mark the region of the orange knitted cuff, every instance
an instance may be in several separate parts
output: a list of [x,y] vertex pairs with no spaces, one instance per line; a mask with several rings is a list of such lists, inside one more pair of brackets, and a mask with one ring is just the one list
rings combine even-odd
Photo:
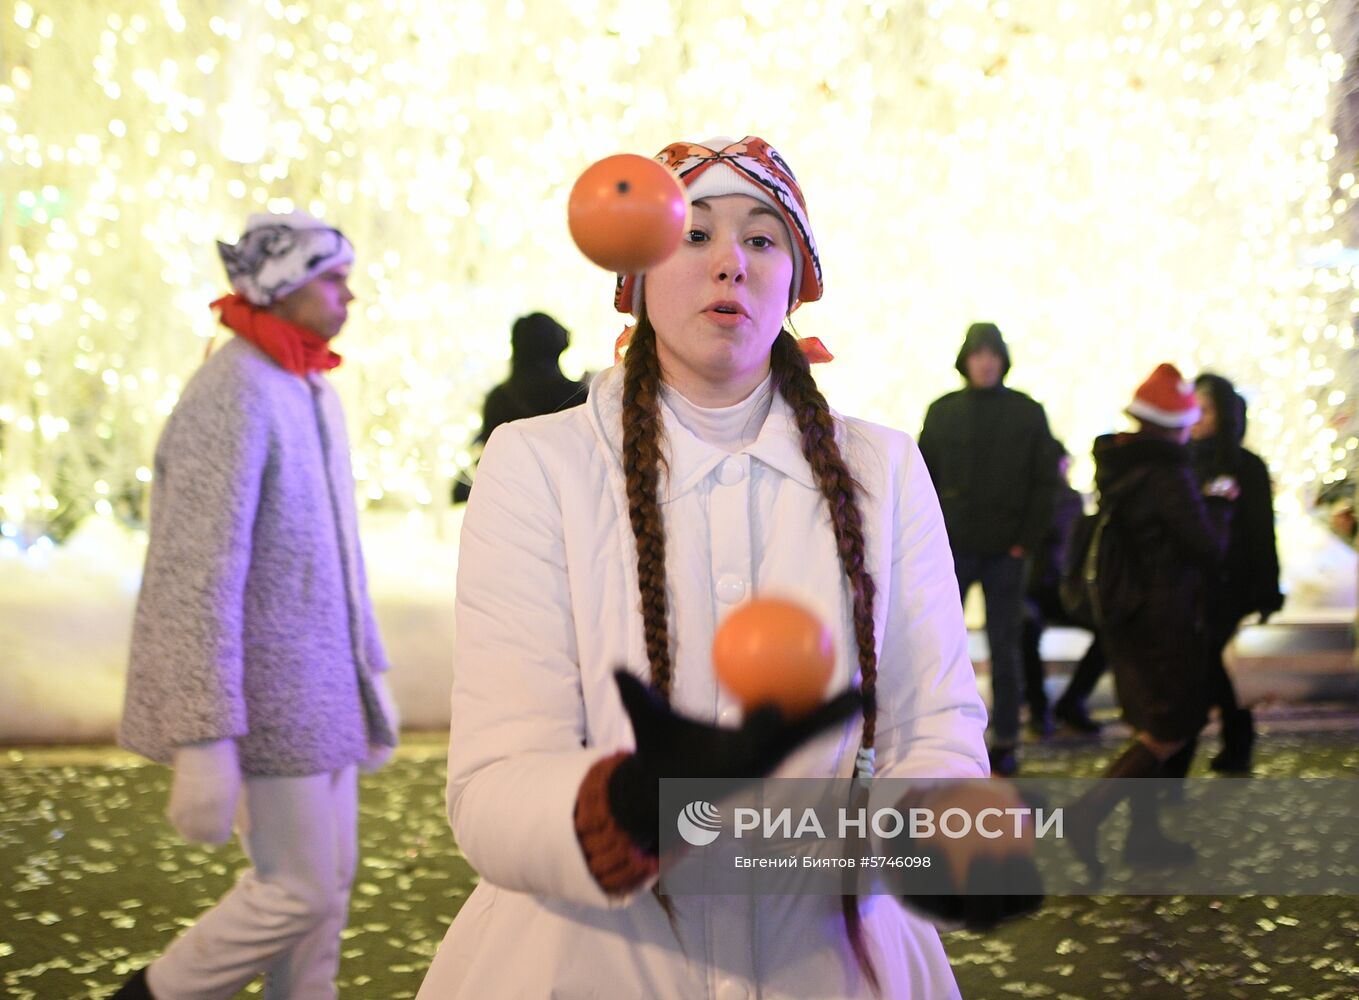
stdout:
[[640,851],[628,836],[617,824],[609,807],[608,796],[609,781],[615,769],[629,754],[624,751],[597,761],[587,773],[580,786],[574,815],[575,829],[586,859],[589,870],[602,889],[610,895],[624,895],[635,890],[658,873],[659,858]]

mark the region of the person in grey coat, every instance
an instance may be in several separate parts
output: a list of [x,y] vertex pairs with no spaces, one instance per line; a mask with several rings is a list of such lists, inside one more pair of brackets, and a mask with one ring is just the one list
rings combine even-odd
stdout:
[[285,215],[253,215],[237,245],[218,244],[235,292],[212,304],[235,337],[208,358],[190,380],[164,429],[156,451],[148,551],[135,617],[120,744],[175,770],[167,815],[189,841],[224,843],[235,829],[252,864],[232,890],[114,996],[122,998],[229,998],[263,972],[267,998],[332,998],[357,851],[357,769],[380,766],[396,746],[398,716],[383,675],[389,666],[374,621],[357,532],[353,478],[341,404],[323,373],[341,362],[328,345],[346,321],[353,248],[340,232],[301,212]]

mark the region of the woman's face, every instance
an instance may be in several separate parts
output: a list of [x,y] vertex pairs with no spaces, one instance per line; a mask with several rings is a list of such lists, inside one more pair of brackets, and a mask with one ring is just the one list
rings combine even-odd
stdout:
[[747,397],[769,371],[771,345],[779,333],[789,305],[794,262],[788,232],[774,209],[746,195],[728,195],[695,201],[691,225],[675,254],[645,274],[642,300],[654,331],[663,379],[692,402],[709,407],[731,405]]
[[1195,393],[1201,413],[1199,419],[1191,428],[1191,436],[1193,440],[1205,440],[1214,436],[1217,432],[1217,416],[1212,395],[1205,387],[1196,387]]

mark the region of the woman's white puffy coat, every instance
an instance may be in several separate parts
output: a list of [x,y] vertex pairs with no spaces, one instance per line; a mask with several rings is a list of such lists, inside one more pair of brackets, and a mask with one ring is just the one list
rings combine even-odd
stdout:
[[[606,898],[588,872],[572,823],[577,789],[594,761],[634,742],[611,675],[619,665],[648,673],[621,459],[621,368],[599,375],[585,407],[499,427],[485,449],[462,529],[447,804],[455,838],[482,880],[454,921],[419,993],[420,1000],[473,997],[840,998],[872,995],[850,952],[836,896],[674,897],[675,928],[649,891],[622,900]],[[858,673],[849,597],[836,556],[828,512],[801,452],[794,417],[778,393],[759,438],[730,456],[692,436],[662,403],[670,472],[660,477],[674,656],[673,706],[693,718],[734,725],[739,711],[715,683],[709,655],[714,629],[725,613],[754,593],[793,596],[817,611],[834,631],[837,663],[831,691],[843,689]],[[879,777],[985,775],[984,713],[976,690],[949,547],[932,485],[914,442],[904,433],[837,416],[838,440],[864,495],[866,558],[878,588],[875,629],[879,657],[877,759]],[[957,991],[936,931],[887,896],[864,900],[864,928],[887,997],[947,998]],[[851,775],[861,727],[858,720],[795,753],[777,773],[786,777]]]

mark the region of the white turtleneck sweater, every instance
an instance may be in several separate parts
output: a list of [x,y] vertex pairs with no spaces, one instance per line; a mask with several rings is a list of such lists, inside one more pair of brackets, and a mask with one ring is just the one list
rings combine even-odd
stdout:
[[661,389],[663,400],[683,426],[703,442],[728,453],[736,453],[757,439],[770,411],[773,397],[772,372],[743,400],[727,407],[706,408],[693,403],[672,387],[663,383]]

